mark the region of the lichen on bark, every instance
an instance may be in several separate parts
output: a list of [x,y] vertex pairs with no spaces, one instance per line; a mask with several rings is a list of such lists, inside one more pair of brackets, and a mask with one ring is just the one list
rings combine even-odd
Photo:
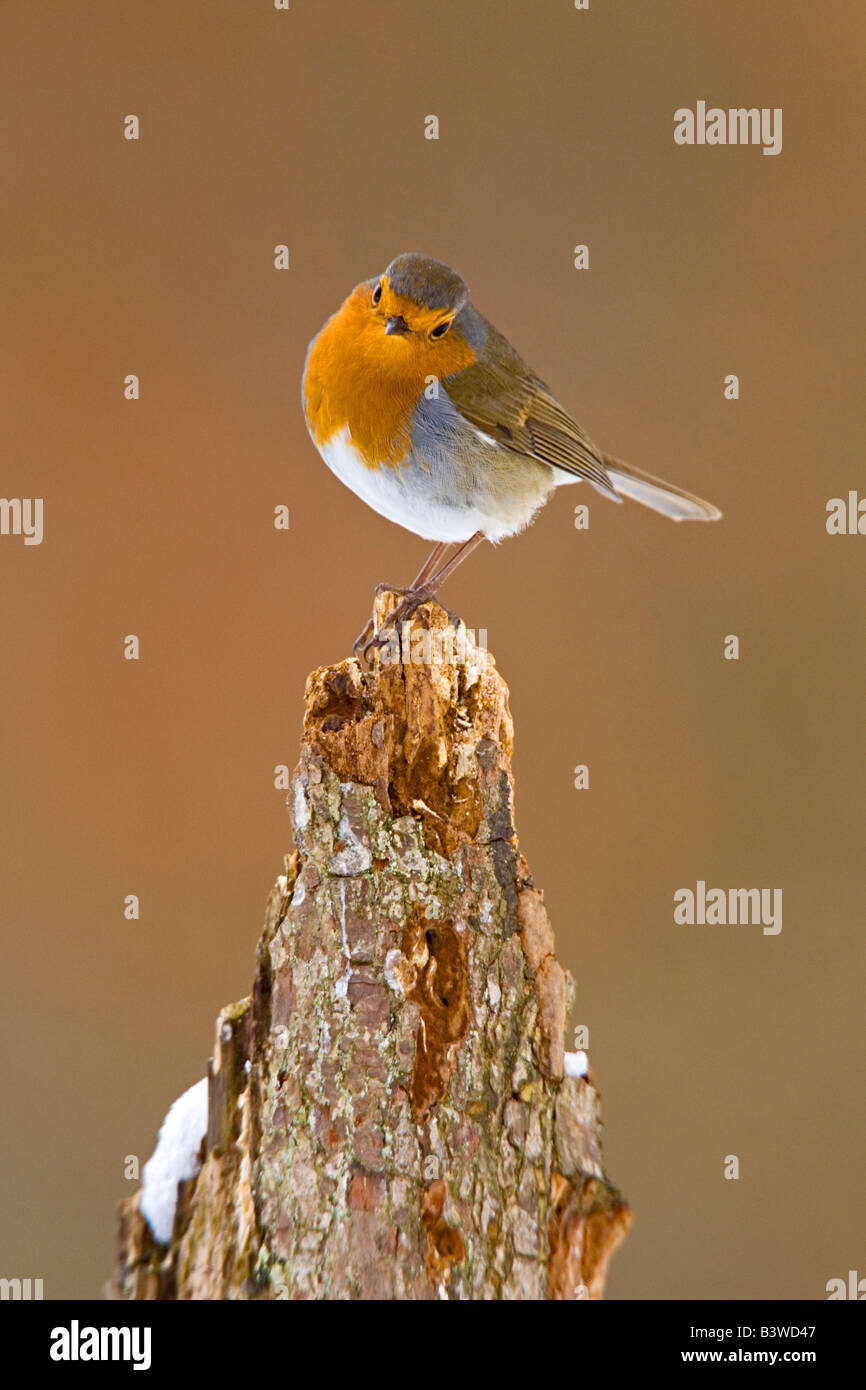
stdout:
[[[367,672],[353,659],[312,673],[307,683],[303,742],[290,798],[296,845],[269,897],[252,994],[220,1015],[210,1076],[210,1117],[199,1178],[182,1185],[171,1247],[155,1246],[133,1196],[123,1204],[115,1293],[132,1298],[564,1299],[601,1298],[608,1258],[627,1230],[631,1212],[603,1172],[597,1092],[589,1079],[564,1075],[564,1027],[574,983],[556,960],[551,923],[518,846],[513,819],[512,728],[507,689],[491,658],[442,608],[428,603]],[[395,595],[377,596],[379,622]]]

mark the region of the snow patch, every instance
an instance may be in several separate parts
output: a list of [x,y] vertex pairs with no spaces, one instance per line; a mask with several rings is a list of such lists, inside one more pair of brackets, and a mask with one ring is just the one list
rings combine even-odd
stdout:
[[564,1073],[566,1077],[581,1078],[588,1076],[588,1054],[582,1050],[564,1053]]
[[331,856],[331,871],[336,875],[353,876],[366,872],[370,867],[372,860],[371,852],[359,839],[352,827],[345,812],[343,812],[336,827],[335,839],[344,846]]
[[398,949],[392,949],[387,953],[384,964],[384,979],[393,992],[401,996],[405,996],[402,969],[405,963],[403,955]]
[[304,883],[299,879],[296,881],[290,905],[292,907],[298,907],[305,901],[306,895],[306,891]]
[[305,830],[310,820],[310,812],[305,793],[304,786],[300,778],[296,782],[294,788],[294,820],[296,828],[300,831]]
[[160,1129],[156,1148],[143,1169],[142,1179],[141,1210],[156,1240],[162,1244],[170,1244],[176,1208],[178,1183],[196,1176],[200,1168],[198,1154],[208,1121],[208,1079],[204,1078],[186,1091],[171,1106]]
[[344,973],[335,983],[335,994],[342,999],[347,996],[348,986],[352,976],[352,972],[346,926],[346,917],[345,880],[341,879],[339,885],[339,891],[341,907],[340,920],[343,952],[346,962]]

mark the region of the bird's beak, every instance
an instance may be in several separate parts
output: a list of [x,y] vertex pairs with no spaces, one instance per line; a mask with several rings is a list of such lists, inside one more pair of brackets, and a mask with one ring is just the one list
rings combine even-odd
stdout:
[[401,315],[396,315],[388,318],[386,325],[386,334],[405,333],[409,331],[407,322]]

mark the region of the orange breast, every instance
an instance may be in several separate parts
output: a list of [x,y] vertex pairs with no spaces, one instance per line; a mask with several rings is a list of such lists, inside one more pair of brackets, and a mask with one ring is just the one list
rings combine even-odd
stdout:
[[435,344],[419,333],[386,335],[383,315],[372,312],[370,303],[371,285],[362,283],[323,328],[310,349],[303,384],[305,409],[310,431],[319,447],[348,425],[353,443],[367,467],[397,466],[409,451],[412,411],[432,376],[440,379],[471,364],[476,354],[455,330]]

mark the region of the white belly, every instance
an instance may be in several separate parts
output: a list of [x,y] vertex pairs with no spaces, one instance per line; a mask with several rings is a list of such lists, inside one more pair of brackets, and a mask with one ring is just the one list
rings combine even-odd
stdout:
[[491,524],[490,511],[470,502],[465,506],[459,499],[459,492],[453,487],[443,486],[443,480],[434,478],[416,463],[408,461],[399,467],[380,466],[374,470],[365,464],[351,441],[349,430],[345,428],[320,447],[322,457],[333,473],[372,509],[389,520],[428,540],[455,543],[467,540],[479,530],[487,534]]

